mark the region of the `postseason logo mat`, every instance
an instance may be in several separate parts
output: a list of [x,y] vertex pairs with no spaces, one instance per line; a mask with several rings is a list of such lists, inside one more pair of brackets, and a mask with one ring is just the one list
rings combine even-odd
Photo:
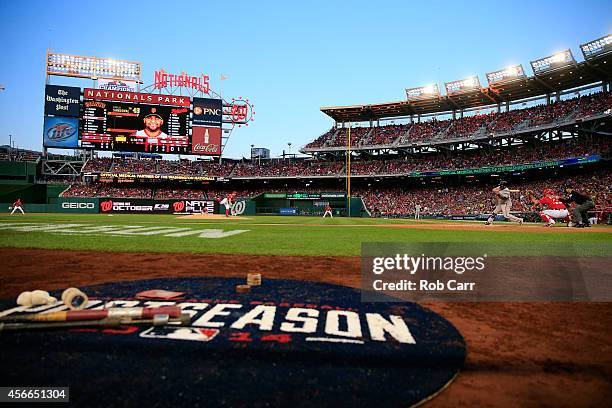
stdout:
[[[149,406],[187,405],[192,406],[273,406],[286,405],[309,406],[331,405],[348,406],[411,406],[431,397],[452,381],[463,364],[466,353],[465,342],[456,328],[439,315],[414,303],[363,303],[359,290],[328,284],[283,280],[265,280],[246,294],[235,293],[235,285],[243,283],[243,279],[219,278],[190,278],[123,282],[82,288],[91,298],[88,308],[177,305],[192,318],[189,326],[126,326],[103,329],[76,329],[65,331],[12,332],[0,334],[2,345],[0,364],[13,368],[4,374],[6,384],[32,384],[50,386],[71,386],[71,401],[92,406],[142,405]],[[162,289],[185,292],[184,299],[173,301],[150,301],[133,299],[135,294],[146,289]],[[27,312],[37,313],[65,310],[61,303],[29,310],[3,301],[1,316]]]

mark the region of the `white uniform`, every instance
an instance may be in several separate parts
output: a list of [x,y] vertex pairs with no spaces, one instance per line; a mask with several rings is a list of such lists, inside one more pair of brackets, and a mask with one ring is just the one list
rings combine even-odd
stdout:
[[229,203],[229,201],[227,197],[224,198],[224,199],[220,201],[220,204],[224,205],[227,210],[228,208],[228,211],[231,207]]
[[22,214],[25,214],[24,211],[21,206],[16,206],[18,205],[14,206],[12,211],[11,214],[11,215],[15,213],[15,211],[19,210]]
[[418,203],[415,207],[415,219],[420,219],[420,213],[421,207]]
[[169,137],[166,133],[162,132],[159,135],[155,136],[149,136],[144,129],[142,130],[138,130],[135,134],[135,136],[143,137],[147,137],[148,139],[148,143],[153,144],[159,143],[160,140],[164,140]]

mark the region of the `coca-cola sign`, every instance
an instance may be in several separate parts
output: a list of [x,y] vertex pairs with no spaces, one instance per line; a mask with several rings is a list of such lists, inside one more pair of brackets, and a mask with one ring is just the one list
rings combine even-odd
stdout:
[[213,127],[193,126],[192,131],[192,153],[206,155],[221,155],[221,128]]

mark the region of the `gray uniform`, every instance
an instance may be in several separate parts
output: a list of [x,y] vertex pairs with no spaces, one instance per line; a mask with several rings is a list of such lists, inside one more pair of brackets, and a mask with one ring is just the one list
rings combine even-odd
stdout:
[[495,197],[496,201],[496,206],[491,217],[490,217],[488,222],[492,222],[495,214],[501,214],[510,221],[519,222],[523,220],[511,214],[510,213],[512,205],[511,194],[507,187],[498,192]]

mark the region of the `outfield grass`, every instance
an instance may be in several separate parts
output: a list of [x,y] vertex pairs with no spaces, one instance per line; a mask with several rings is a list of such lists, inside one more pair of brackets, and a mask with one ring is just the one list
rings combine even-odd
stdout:
[[[103,214],[29,214],[25,216],[0,216],[0,247],[63,249],[108,251],[153,252],[232,253],[270,255],[335,256],[360,256],[361,242],[391,242],[404,243],[429,242],[526,243],[517,255],[542,254],[537,243],[577,243],[583,245],[607,245],[612,243],[612,228],[607,228],[605,232],[579,231],[551,231],[526,226],[519,231],[503,231],[503,228],[493,230],[483,227],[468,231],[417,228],[420,224],[426,226],[437,221],[421,221],[356,218],[283,217],[265,216],[242,218],[235,220],[215,220],[192,219],[170,215],[146,215],[116,214],[111,216]],[[102,226],[133,226],[190,228],[194,230],[215,229],[225,231],[248,230],[240,234],[216,239],[201,238],[197,235],[178,237],[168,237],[160,235],[149,235],[117,236],[99,232],[95,233],[68,235],[61,233],[15,231],[4,227],[16,222],[43,224],[83,224],[78,228]],[[416,228],[382,228],[389,224],[413,224]]]

